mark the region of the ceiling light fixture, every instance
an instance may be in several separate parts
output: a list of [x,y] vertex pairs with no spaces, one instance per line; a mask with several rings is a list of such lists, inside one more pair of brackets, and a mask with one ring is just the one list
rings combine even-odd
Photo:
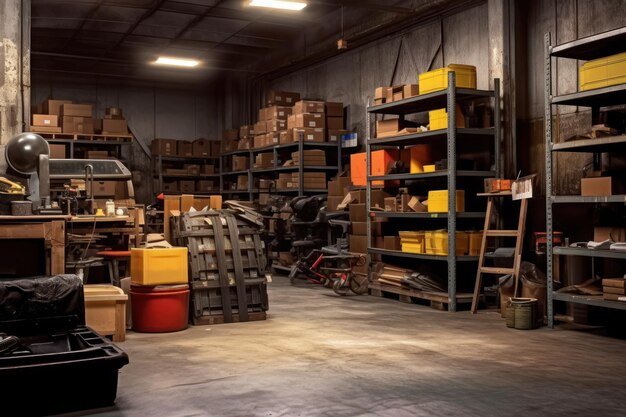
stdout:
[[249,5],[255,7],[261,7],[279,9],[297,11],[304,9],[307,5],[307,3],[303,2],[290,1],[282,0],[251,0]]
[[199,61],[191,59],[187,59],[168,57],[159,57],[153,64],[173,66],[186,67],[190,68],[199,65]]

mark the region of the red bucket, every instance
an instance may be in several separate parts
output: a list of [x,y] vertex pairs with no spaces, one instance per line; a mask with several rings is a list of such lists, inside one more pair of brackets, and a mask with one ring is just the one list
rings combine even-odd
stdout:
[[186,329],[188,325],[189,299],[190,292],[187,285],[157,286],[138,286],[132,285],[129,294],[130,294],[132,310],[132,329],[138,332],[157,333],[173,332]]

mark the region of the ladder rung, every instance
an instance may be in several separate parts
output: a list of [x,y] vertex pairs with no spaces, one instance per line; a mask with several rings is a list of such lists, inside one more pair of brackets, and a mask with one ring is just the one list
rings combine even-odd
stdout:
[[488,267],[481,267],[480,270],[481,273],[492,274],[510,274],[514,273],[514,269],[512,268],[508,268]]
[[495,237],[517,237],[518,235],[518,231],[516,230],[488,230],[485,232],[486,236]]

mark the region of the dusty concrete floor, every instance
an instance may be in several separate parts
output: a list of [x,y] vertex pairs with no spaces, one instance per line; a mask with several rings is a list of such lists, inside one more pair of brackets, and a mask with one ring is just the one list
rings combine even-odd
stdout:
[[131,363],[121,370],[116,408],[89,414],[103,416],[432,416],[505,416],[528,415],[555,416],[624,416],[622,393],[626,390],[626,341],[568,330],[519,331],[507,329],[497,313],[448,313],[386,299],[365,296],[337,297],[328,289],[309,286],[291,287],[285,278],[276,278],[270,287],[270,318],[262,322],[194,327],[180,333],[159,335],[130,333],[126,342],[119,345],[129,353]]

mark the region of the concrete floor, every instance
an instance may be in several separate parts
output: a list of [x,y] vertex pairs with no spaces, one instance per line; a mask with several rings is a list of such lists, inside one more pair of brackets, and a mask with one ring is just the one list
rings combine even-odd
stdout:
[[555,416],[624,416],[622,393],[626,391],[626,341],[576,331],[542,329],[528,332],[508,329],[497,313],[483,313],[473,317],[469,312],[448,313],[386,299],[364,296],[338,297],[328,289],[306,285],[291,287],[285,278],[278,277],[270,286],[270,315],[267,321],[196,327],[174,334],[130,334],[120,346],[128,352],[131,363],[120,371],[117,407],[87,414],[102,416],[419,416],[505,416],[528,415]]

